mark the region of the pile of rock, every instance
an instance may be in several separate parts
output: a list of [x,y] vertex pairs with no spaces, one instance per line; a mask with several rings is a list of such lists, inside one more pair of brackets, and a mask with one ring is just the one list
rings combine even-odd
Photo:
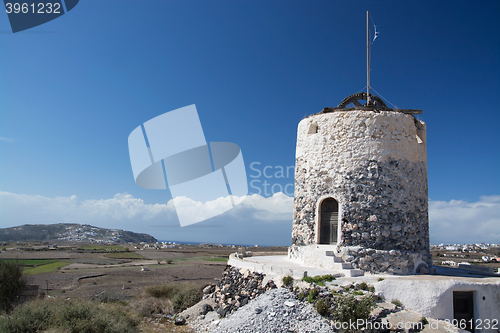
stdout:
[[265,333],[285,333],[293,332],[302,333],[311,332],[324,333],[335,332],[328,320],[320,316],[313,307],[309,304],[298,301],[295,294],[283,288],[266,291],[264,294],[252,301],[246,306],[241,308],[229,317],[217,323],[218,327],[212,333],[235,333],[233,332],[250,333],[258,332]]
[[221,279],[216,281],[214,292],[208,297],[213,297],[217,305],[216,305],[214,309],[219,315],[223,317],[235,311],[240,307],[248,303],[248,301],[257,297],[266,291],[277,287],[271,279],[264,284],[264,279],[265,275],[256,272],[242,271],[231,266],[227,266]]

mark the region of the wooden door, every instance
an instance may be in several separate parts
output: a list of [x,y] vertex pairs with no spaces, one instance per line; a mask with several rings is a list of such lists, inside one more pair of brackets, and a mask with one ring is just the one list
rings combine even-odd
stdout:
[[319,244],[336,244],[338,236],[338,225],[339,215],[338,202],[335,200],[330,198],[324,200],[321,205],[320,227],[319,230],[320,235],[319,240]]
[[465,323],[465,331],[466,330],[473,333],[475,332],[474,317],[473,292],[463,292],[453,291],[453,307],[454,319],[458,320],[459,327],[464,327],[460,324]]

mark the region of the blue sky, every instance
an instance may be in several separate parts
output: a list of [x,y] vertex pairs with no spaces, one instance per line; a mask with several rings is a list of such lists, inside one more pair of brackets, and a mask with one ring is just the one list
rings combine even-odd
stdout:
[[[147,232],[160,239],[271,244],[289,244],[291,228],[291,199],[275,194],[272,205],[257,196],[244,207],[189,228],[179,228],[174,214],[168,212],[169,192],[142,189],[135,184],[130,165],[127,143],[129,133],[140,124],[165,112],[196,103],[207,141],[233,141],[241,147],[249,179],[284,186],[293,182],[293,175],[283,178],[252,178],[258,173],[249,166],[262,170],[266,166],[294,166],[297,124],[303,117],[337,105],[345,97],[361,90],[366,85],[365,16],[368,9],[380,33],[372,49],[372,87],[396,107],[424,109],[421,118],[428,126],[428,169],[431,206],[431,242],[500,241],[499,111],[500,71],[500,1],[236,1],[82,0],[72,11],[55,20],[24,32],[12,34],[6,13],[0,17],[0,227],[29,223],[78,222]],[[96,207],[143,207],[124,216],[108,211],[99,211]],[[444,235],[451,226],[457,232]],[[477,232],[473,237],[469,231],[472,225]],[[258,192],[250,186],[250,194]]]

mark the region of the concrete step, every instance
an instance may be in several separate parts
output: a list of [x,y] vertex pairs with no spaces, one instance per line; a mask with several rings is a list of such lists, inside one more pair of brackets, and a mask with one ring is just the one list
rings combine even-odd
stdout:
[[341,258],[336,255],[335,251],[326,251],[326,256],[331,256],[333,259],[335,263],[339,263],[343,262]]
[[353,268],[351,264],[352,263],[336,262],[332,265],[333,267],[333,269],[340,270],[349,270]]
[[353,268],[351,263],[343,263],[342,261],[341,265],[342,269],[351,269]]
[[346,277],[351,277],[364,276],[364,271],[360,269],[347,269],[342,272],[344,273]]

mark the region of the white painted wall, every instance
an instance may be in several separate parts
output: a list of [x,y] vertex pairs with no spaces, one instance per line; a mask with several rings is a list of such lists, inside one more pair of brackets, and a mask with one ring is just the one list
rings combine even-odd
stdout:
[[[486,319],[500,321],[500,283],[500,278],[467,278],[435,276],[413,276],[415,277],[395,278],[389,278],[375,284],[376,291],[382,295],[389,301],[396,299],[400,300],[404,304],[406,308],[416,311],[427,317],[453,321],[453,291],[474,291],[474,317],[484,323]],[[499,322],[496,329],[477,329],[476,332],[481,333],[496,333],[500,331],[500,322]]]

